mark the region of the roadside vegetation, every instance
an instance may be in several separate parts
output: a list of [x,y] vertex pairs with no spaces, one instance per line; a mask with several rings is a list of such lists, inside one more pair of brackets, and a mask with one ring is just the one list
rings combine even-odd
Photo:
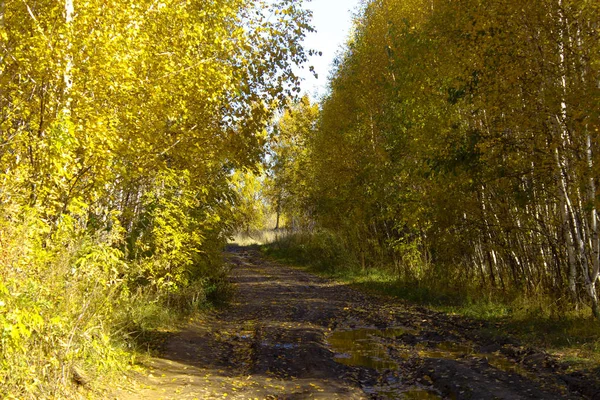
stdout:
[[297,1],[259,2],[242,0],[196,1],[33,1],[0,1],[0,397],[17,399],[70,398],[77,395],[103,397],[102,388],[135,364],[135,350],[146,349],[159,330],[171,329],[181,317],[227,298],[230,289],[221,251],[235,227],[243,222],[243,214],[235,210],[242,202],[245,181],[236,179],[236,171],[255,170],[262,157],[266,125],[274,111],[296,92],[298,80],[290,69],[307,58],[299,42],[308,29],[308,14]]

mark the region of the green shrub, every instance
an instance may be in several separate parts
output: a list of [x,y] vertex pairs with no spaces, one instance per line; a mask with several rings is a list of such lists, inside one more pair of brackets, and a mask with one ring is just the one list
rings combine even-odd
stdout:
[[[145,341],[153,340],[152,332],[174,324],[179,317],[201,309],[211,300],[215,301],[229,290],[215,240],[212,255],[187,253],[175,255],[167,252],[148,255],[141,260],[128,260],[122,250],[125,235],[115,215],[108,215],[110,230],[87,231],[84,218],[64,215],[55,223],[49,222],[31,209],[4,210],[0,218],[0,397],[26,399],[69,397],[78,385],[95,391],[130,367],[133,349],[146,348]],[[162,284],[157,284],[155,270],[149,270],[149,265],[165,267],[164,260],[173,255],[181,263],[175,267],[168,265],[161,272]],[[174,286],[164,283],[173,277]]]
[[312,234],[306,233],[295,233],[281,236],[278,240],[267,247],[267,251],[277,256],[288,259],[298,264],[310,266],[316,270],[333,273],[351,270],[358,267],[358,262],[356,258],[341,239],[334,234],[323,229]]

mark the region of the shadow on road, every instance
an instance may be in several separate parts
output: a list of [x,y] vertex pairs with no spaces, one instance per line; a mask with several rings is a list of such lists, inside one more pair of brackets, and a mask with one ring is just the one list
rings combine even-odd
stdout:
[[205,316],[194,321],[183,331],[167,341],[161,358],[153,359],[142,387],[121,397],[133,399],[195,399],[223,398],[250,399],[254,398],[289,399],[319,398],[328,399],[396,398],[421,399],[444,398],[467,399],[557,399],[582,398],[569,387],[567,374],[545,354],[521,347],[510,341],[492,341],[478,337],[476,326],[468,321],[362,293],[340,284],[266,260],[254,249],[229,245],[227,256],[232,268],[232,280],[238,289],[232,304],[215,315]]

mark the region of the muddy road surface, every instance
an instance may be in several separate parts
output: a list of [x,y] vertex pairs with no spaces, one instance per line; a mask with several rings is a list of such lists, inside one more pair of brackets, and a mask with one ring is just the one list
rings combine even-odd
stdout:
[[482,324],[388,299],[361,293],[346,286],[264,259],[257,251],[241,248],[231,248],[228,255],[232,268],[232,279],[237,288],[233,303],[215,315],[194,320],[185,330],[166,341],[161,357],[150,360],[147,373],[138,379],[134,389],[118,390],[116,397],[120,399],[446,399],[567,399],[600,398],[597,383],[585,376],[567,372],[567,368],[543,352],[521,346],[518,342],[500,336],[480,335]]

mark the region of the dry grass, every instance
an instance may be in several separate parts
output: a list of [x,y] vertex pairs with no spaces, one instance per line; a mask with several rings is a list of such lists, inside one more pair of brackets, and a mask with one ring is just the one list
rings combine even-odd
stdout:
[[273,243],[290,234],[289,231],[281,229],[276,230],[274,229],[265,229],[265,230],[246,232],[242,232],[236,233],[229,243],[240,246],[263,245],[269,244]]

